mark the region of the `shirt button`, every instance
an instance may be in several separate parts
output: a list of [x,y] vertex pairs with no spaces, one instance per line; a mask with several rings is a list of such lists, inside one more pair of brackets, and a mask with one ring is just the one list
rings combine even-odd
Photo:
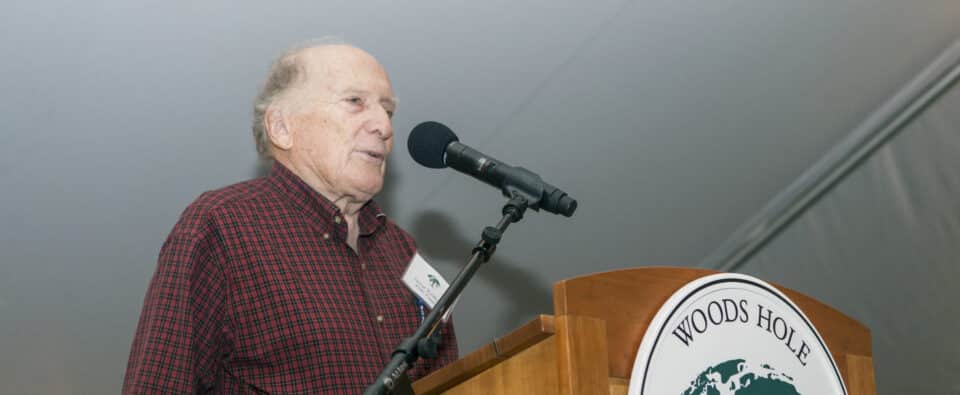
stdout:
[[364,270],[366,270],[366,264],[364,263],[361,264],[361,269]]
[[323,239],[327,240],[328,238],[329,240],[330,235],[329,237],[329,233],[324,233],[323,235]]
[[384,321],[384,317],[382,315],[378,315],[376,318],[376,319],[378,323],[382,323]]
[[341,222],[341,217],[339,216],[335,216],[334,218],[334,222],[338,224],[342,223]]

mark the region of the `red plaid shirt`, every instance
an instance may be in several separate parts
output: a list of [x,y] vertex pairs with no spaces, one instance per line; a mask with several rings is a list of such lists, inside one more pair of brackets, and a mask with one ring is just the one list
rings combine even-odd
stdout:
[[[416,250],[412,237],[387,218],[372,201],[361,209],[358,220],[360,234],[357,253],[346,245],[347,229],[338,209],[287,169],[277,163],[269,176],[205,193],[186,209],[161,249],[157,269],[148,288],[125,377],[123,393],[329,393],[358,394],[372,382],[389,359],[394,347],[417,328],[420,318],[414,295],[406,289],[399,278]],[[457,358],[457,346],[451,325],[442,327],[444,337],[438,360],[422,360],[411,373],[413,380]]]

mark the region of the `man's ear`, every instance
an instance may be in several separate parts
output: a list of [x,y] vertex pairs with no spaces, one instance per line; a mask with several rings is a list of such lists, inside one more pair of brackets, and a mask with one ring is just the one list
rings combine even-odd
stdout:
[[273,108],[269,108],[266,112],[264,117],[265,129],[271,144],[276,148],[283,151],[290,150],[293,146],[294,138],[287,118],[281,110]]

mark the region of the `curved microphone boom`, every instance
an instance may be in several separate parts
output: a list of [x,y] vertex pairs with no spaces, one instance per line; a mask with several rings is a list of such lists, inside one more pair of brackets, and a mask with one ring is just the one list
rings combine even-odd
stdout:
[[522,167],[510,166],[459,142],[458,137],[446,126],[438,122],[428,121],[418,125],[412,130],[408,139],[408,150],[415,161],[424,166],[432,168],[442,168],[449,167],[472,176],[501,190],[506,197],[513,197],[518,194],[527,200],[529,207],[535,210],[541,209],[568,217],[572,216],[577,207],[577,201],[561,190],[543,181],[540,176]]

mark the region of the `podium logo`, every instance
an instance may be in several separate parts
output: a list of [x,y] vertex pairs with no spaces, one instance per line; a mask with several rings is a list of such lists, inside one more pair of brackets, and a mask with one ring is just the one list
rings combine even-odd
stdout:
[[712,366],[700,373],[687,389],[681,395],[698,395],[705,394],[728,395],[749,395],[753,394],[776,395],[800,395],[793,383],[793,378],[784,374],[777,372],[771,367],[765,364],[755,368],[742,359],[734,359]]
[[737,274],[716,274],[697,279],[680,288],[660,308],[648,327],[637,353],[632,372],[628,395],[728,395],[847,395],[846,390],[836,365],[818,332],[798,307],[776,288],[756,278]]

